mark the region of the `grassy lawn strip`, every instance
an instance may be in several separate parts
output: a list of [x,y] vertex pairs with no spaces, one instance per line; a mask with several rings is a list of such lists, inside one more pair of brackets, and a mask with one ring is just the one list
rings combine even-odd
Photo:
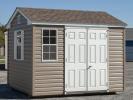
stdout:
[[5,56],[0,56],[0,59],[5,59]]
[[5,64],[5,57],[4,56],[0,56],[0,64]]
[[5,64],[5,60],[0,60],[0,64]]

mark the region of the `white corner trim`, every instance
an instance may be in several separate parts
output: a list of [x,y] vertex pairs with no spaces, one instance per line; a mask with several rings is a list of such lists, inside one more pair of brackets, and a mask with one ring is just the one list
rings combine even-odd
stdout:
[[7,24],[6,23],[6,28],[10,28],[10,25],[12,21],[18,12],[23,16],[24,16],[27,21],[28,26],[29,25],[32,24],[32,23],[27,16],[26,16],[17,8],[14,12],[12,16],[10,18]]
[[8,69],[8,32],[3,33],[5,34],[5,69]]

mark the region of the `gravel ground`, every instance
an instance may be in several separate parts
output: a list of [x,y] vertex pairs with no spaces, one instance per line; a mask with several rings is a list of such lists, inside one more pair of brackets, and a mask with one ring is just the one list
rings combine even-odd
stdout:
[[7,71],[0,71],[0,84],[6,84],[7,82]]
[[[83,95],[74,96],[58,97],[46,98],[42,98],[40,99],[51,100],[133,100],[133,62],[128,62],[126,66],[125,67],[125,91],[119,94],[113,94],[109,95],[105,94],[100,95],[102,94],[92,95],[87,95],[81,96]],[[7,72],[5,71],[0,71],[0,98],[3,99],[1,98],[6,99],[29,99],[28,96],[24,95],[24,94],[19,92],[12,89],[6,85],[7,81]]]

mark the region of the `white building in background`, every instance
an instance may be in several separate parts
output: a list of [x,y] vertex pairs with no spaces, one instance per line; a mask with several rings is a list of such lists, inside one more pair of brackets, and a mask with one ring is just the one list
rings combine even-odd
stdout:
[[133,28],[127,28],[126,31],[126,60],[129,61],[133,61]]

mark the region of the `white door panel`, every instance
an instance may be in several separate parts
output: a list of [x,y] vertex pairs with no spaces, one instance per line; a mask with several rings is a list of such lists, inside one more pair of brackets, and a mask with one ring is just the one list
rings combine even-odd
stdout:
[[68,62],[70,63],[74,63],[75,61],[75,44],[69,44],[68,47]]
[[69,78],[68,84],[70,88],[74,88],[75,86],[75,70],[69,70],[68,73],[68,80]]
[[84,45],[79,45],[79,63],[85,63],[86,61],[86,45],[82,44]]
[[88,73],[88,91],[99,90],[107,90],[107,60],[106,62],[107,58],[107,31],[105,30],[88,30],[88,67],[87,65]]
[[103,90],[107,90],[107,49],[107,31],[105,30],[90,30],[83,28],[77,28],[73,29],[66,29],[65,34],[65,91],[84,91]]
[[66,37],[65,35],[65,60],[66,58],[65,67],[65,82],[66,86],[65,87],[66,91],[85,91],[87,90],[86,83],[86,40],[87,42],[86,37],[86,33],[87,33],[86,29],[67,29],[65,33]]

